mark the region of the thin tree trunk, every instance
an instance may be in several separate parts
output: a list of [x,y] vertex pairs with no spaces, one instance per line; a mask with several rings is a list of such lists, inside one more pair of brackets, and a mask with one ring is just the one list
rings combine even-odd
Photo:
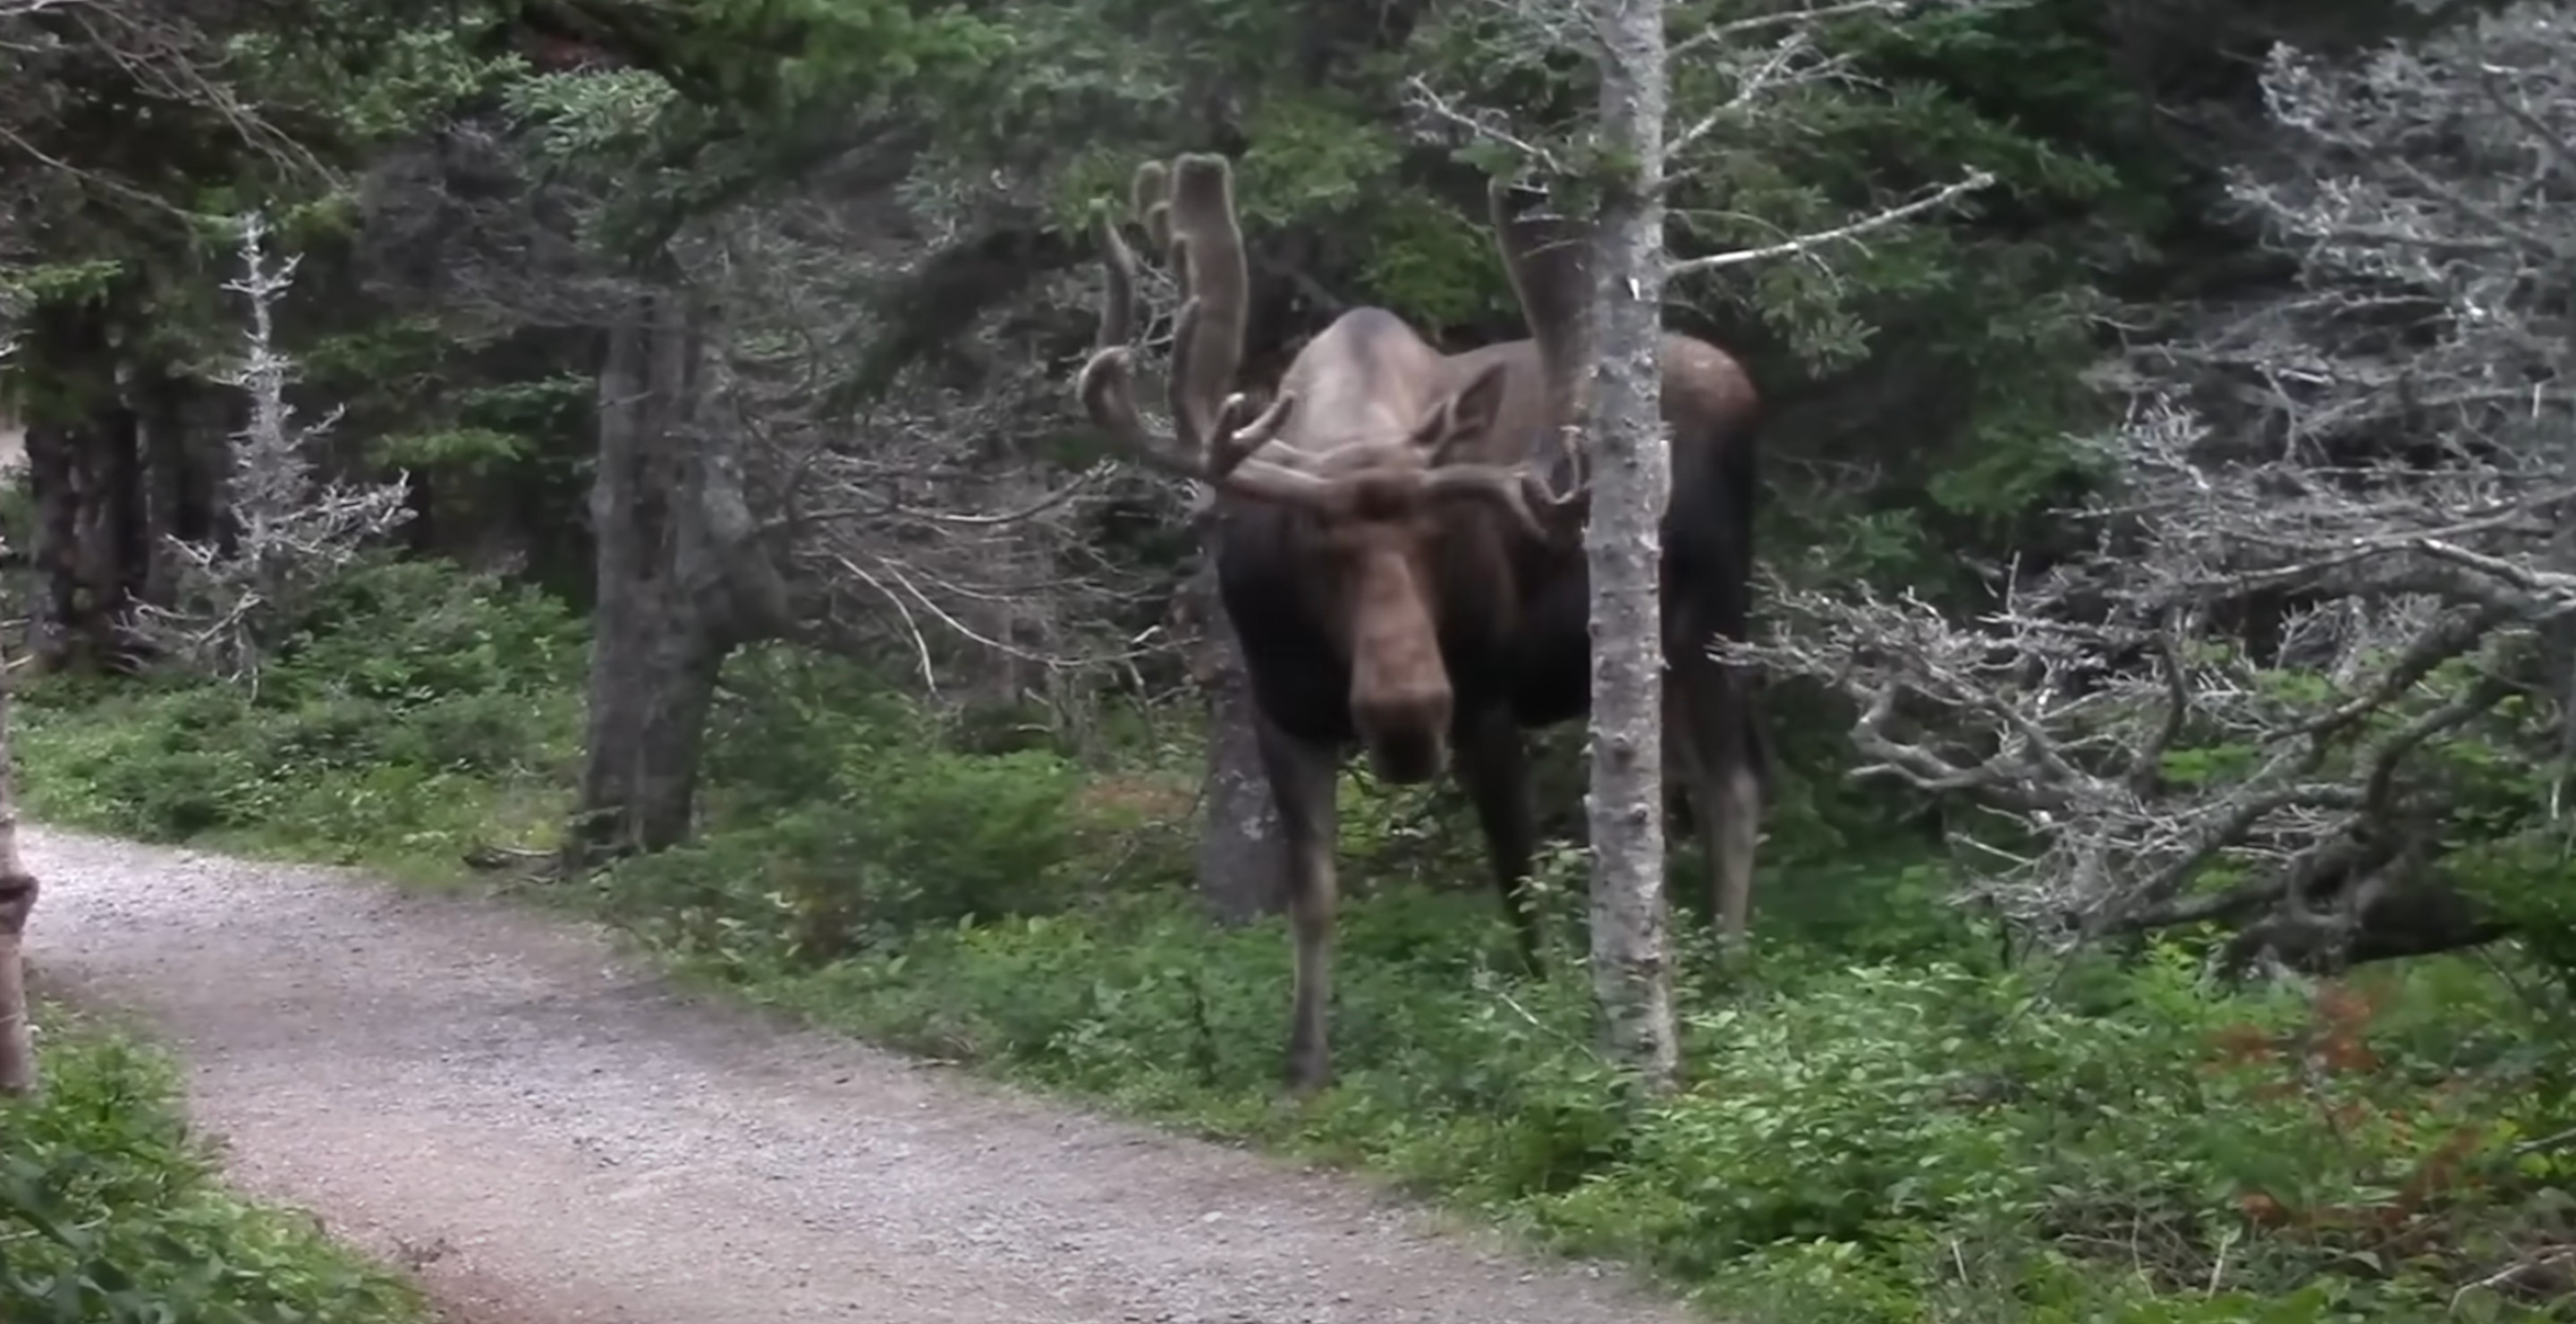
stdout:
[[40,889],[37,880],[25,869],[19,852],[14,784],[14,743],[10,729],[11,703],[10,682],[5,665],[0,665],[0,1094],[24,1094],[36,1084],[36,1064],[24,980],[23,937]]
[[107,628],[121,658],[131,649],[125,626],[132,610],[143,600],[150,579],[149,472],[145,418],[136,401],[134,373],[122,371],[113,407],[103,411],[102,430],[109,444],[100,456],[100,488],[95,539],[95,592],[108,606]]
[[28,643],[31,665],[43,672],[73,670],[79,637],[78,622],[79,583],[77,555],[80,525],[78,492],[73,466],[77,440],[71,428],[54,421],[37,421],[24,428],[24,445],[33,510],[27,537],[27,559],[32,581],[28,614]]
[[122,670],[129,664],[131,652],[122,627],[142,588],[144,566],[138,556],[142,471],[135,417],[120,403],[110,402],[97,409],[74,461],[83,487],[77,560],[84,647],[95,670]]
[[187,388],[163,372],[145,374],[133,387],[143,473],[140,596],[147,603],[166,608],[176,604],[178,565],[172,542],[186,537],[192,451],[188,434]]
[[1190,670],[1207,702],[1207,756],[1200,800],[1204,817],[1196,863],[1197,890],[1213,918],[1224,924],[1239,924],[1282,911],[1287,900],[1285,840],[1261,762],[1253,720],[1253,698],[1233,630],[1218,598],[1213,560],[1209,559],[1184,589],[1184,611],[1195,631]]
[[1590,891],[1592,962],[1604,1040],[1609,1052],[1658,1090],[1672,1087],[1679,1065],[1668,956],[1662,785],[1662,675],[1659,526],[1670,483],[1670,454],[1660,403],[1661,296],[1664,284],[1663,122],[1667,106],[1662,0],[1591,0],[1602,41],[1601,137],[1634,173],[1609,183],[1597,234],[1595,301],[1600,362],[1592,399],[1593,489],[1585,541],[1590,573],[1593,658],[1588,811],[1593,857]]

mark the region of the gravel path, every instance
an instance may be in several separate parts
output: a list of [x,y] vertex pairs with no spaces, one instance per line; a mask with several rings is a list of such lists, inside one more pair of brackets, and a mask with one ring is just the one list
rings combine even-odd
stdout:
[[144,1013],[191,1065],[192,1111],[226,1145],[243,1188],[318,1211],[337,1234],[410,1266],[458,1322],[508,1324],[614,1321],[761,1324],[832,1320],[975,1324],[1680,1324],[1685,1314],[1642,1295],[1614,1271],[1540,1263],[1328,1176],[1052,1106],[854,1044],[682,997],[592,931],[483,899],[409,894],[339,871],[251,862],[29,827],[25,853],[46,888],[28,935],[31,964],[45,988]]

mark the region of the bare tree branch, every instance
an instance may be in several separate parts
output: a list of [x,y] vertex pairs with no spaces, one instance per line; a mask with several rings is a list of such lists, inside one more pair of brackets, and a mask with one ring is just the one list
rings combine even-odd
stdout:
[[1671,264],[1670,273],[1676,277],[1780,258],[1805,256],[1833,244],[1851,241],[1867,234],[1922,216],[1995,183],[1995,177],[1985,170],[1972,170],[1968,175],[1924,197],[1880,211],[1844,225],[1770,245],[1679,260]]
[[[1722,89],[1670,132],[1663,188],[1692,176],[1696,153],[1775,110],[1780,99],[1795,89],[1827,84],[1862,85],[1854,55],[1828,47],[1818,34],[1832,21],[1868,17],[1891,21],[1934,9],[1987,7],[2011,0],[1793,0],[1781,7],[1712,23],[1671,46],[1676,58],[1689,57],[1694,78]],[[1878,209],[1841,224],[1757,247],[1672,260],[1666,274],[1675,278],[1783,258],[1804,257],[1935,212],[1997,182],[1988,171],[1976,170],[1924,196]],[[1491,143],[1506,148],[1522,169],[1560,177],[1570,170],[1563,155],[1548,144],[1556,136],[1518,125],[1501,108],[1466,105],[1417,76],[1407,81],[1404,97],[1421,131],[1438,140]],[[1497,41],[1521,50],[1600,49],[1602,37],[1585,8],[1561,0],[1489,0],[1480,12],[1502,25]]]
[[[2042,573],[1999,569],[2000,607],[1962,624],[1913,598],[1780,587],[1780,628],[1736,657],[1836,683],[1861,705],[1852,736],[1867,776],[1975,799],[1995,815],[1968,836],[1985,865],[1967,893],[2058,939],[2208,920],[2251,923],[2242,945],[2318,960],[2351,950],[2432,876],[2466,768],[2503,758],[2543,769],[2576,745],[2576,344],[2568,314],[2576,299],[2576,50],[2565,0],[2525,0],[2415,48],[2389,48],[2342,69],[2277,50],[2265,73],[2266,102],[2294,148],[2236,171],[2231,192],[2304,267],[2298,286],[2257,303],[2207,309],[2176,338],[2128,350],[2103,376],[2133,401],[2124,426],[2085,445],[2115,477],[2103,497],[2071,514],[2097,531],[2095,550]],[[2374,941],[2400,953],[2493,935],[2492,924],[2460,923],[2446,934]],[[2544,825],[2560,812],[2557,792],[2534,797],[2527,821]]]

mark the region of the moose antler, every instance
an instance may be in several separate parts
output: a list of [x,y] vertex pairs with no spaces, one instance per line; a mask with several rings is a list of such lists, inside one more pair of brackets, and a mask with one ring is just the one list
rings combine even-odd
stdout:
[[1546,478],[1534,465],[1523,463],[1508,466],[1478,463],[1449,463],[1423,472],[1420,477],[1425,495],[1467,497],[1491,500],[1501,505],[1529,534],[1543,541],[1554,541],[1565,533],[1561,517],[1555,524],[1541,517],[1538,511],[1562,512],[1582,493],[1578,489],[1559,494],[1550,486]]
[[1265,499],[1312,502],[1329,483],[1302,470],[1251,457],[1285,425],[1296,398],[1286,391],[1254,417],[1244,394],[1227,392],[1240,361],[1247,309],[1249,279],[1232,201],[1230,166],[1220,155],[1184,154],[1168,170],[1157,161],[1138,168],[1130,202],[1150,237],[1165,247],[1183,288],[1170,367],[1170,401],[1176,436],[1163,437],[1147,427],[1134,401],[1131,369],[1136,261],[1105,201],[1091,209],[1106,268],[1101,318],[1093,354],[1080,376],[1079,393],[1089,416],[1136,457],[1160,470]]
[[1538,440],[1532,460],[1553,448],[1570,460],[1574,476],[1559,505],[1567,505],[1588,494],[1589,466],[1577,440],[1589,420],[1591,396],[1590,366],[1597,358],[1589,259],[1593,248],[1589,227],[1531,197],[1537,190],[1524,189],[1501,177],[1488,185],[1489,217],[1497,246],[1541,362],[1552,435]]
[[1533,466],[1449,462],[1447,452],[1468,435],[1446,426],[1433,430],[1420,468],[1349,467],[1347,460],[1381,450],[1380,442],[1356,442],[1318,452],[1269,446],[1290,420],[1297,393],[1284,389],[1267,408],[1255,412],[1247,395],[1227,389],[1240,366],[1248,312],[1249,276],[1225,158],[1185,153],[1170,165],[1150,161],[1138,169],[1131,185],[1130,208],[1150,239],[1164,249],[1183,286],[1169,370],[1169,400],[1174,435],[1165,438],[1146,426],[1134,402],[1131,370],[1136,260],[1105,200],[1091,208],[1106,272],[1096,347],[1078,383],[1089,416],[1135,457],[1157,469],[1254,499],[1298,504],[1329,514],[1345,513],[1369,493],[1402,486],[1425,498],[1465,497],[1495,501],[1536,537],[1552,536],[1537,507],[1563,508],[1574,496],[1554,493]]

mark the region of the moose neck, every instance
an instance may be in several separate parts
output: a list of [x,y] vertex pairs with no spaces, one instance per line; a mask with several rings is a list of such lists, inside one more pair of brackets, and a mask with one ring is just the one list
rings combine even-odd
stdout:
[[1354,579],[1350,711],[1376,777],[1394,784],[1417,784],[1437,776],[1445,757],[1454,696],[1442,660],[1436,624],[1428,609],[1416,568],[1399,548],[1367,548],[1358,562]]

